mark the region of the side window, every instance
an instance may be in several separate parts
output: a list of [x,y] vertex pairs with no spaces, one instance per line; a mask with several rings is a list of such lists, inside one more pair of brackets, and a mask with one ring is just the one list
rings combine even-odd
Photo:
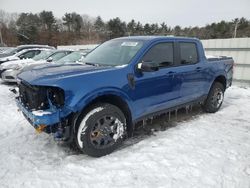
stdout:
[[54,62],[55,61],[56,61],[67,55],[67,52],[59,52],[57,53],[56,53],[51,56],[50,56]]
[[40,53],[40,51],[29,51],[25,53],[20,56],[21,59],[33,58],[34,56]]
[[150,49],[144,56],[142,59],[143,62],[150,62],[158,64],[160,68],[163,67],[168,67],[173,65],[174,63],[174,50],[173,43],[169,43],[171,42],[167,43],[163,43],[157,44]]
[[37,50],[36,52],[35,50],[35,54],[32,58],[35,56],[40,54],[41,52],[41,50]]
[[180,52],[181,60],[181,64],[194,64],[198,62],[198,57],[196,45],[195,43],[182,42],[184,43],[179,43],[180,45]]

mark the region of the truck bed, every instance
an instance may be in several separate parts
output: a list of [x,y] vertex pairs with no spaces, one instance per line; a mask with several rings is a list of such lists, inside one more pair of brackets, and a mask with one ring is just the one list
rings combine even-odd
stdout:
[[208,62],[215,61],[230,60],[234,61],[233,60],[233,58],[228,56],[216,56],[206,55],[206,57],[208,61]]

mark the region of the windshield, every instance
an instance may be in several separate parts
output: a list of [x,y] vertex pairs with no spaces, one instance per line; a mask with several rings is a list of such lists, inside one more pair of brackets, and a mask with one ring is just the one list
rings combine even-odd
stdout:
[[79,61],[83,58],[83,54],[81,52],[75,51],[77,52],[73,52],[66,56],[58,60],[57,63],[61,63],[74,62]]
[[16,50],[16,48],[6,48],[8,49],[4,49],[0,52],[2,53],[11,54],[9,53],[14,53]]
[[13,55],[17,52],[17,48],[12,48],[8,49],[2,52],[5,54],[12,55]]
[[34,57],[33,56],[33,60],[38,61],[38,60],[47,59],[53,52],[54,54],[54,51],[44,50],[45,51],[41,51],[39,54]]
[[67,55],[71,53],[72,52],[68,52],[64,51],[66,52],[57,52],[51,55],[50,58],[52,58],[53,61],[57,61]]
[[141,48],[143,45],[143,41],[127,40],[117,39],[119,40],[114,40],[108,41],[104,43],[87,55],[83,61],[86,63],[90,63],[102,65],[108,65],[113,66],[124,65],[130,63],[131,60]]

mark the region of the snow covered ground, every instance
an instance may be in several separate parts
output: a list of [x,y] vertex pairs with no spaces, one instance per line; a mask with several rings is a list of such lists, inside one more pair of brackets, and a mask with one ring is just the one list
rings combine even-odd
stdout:
[[78,153],[65,146],[56,144],[51,136],[44,134],[38,135],[17,110],[13,98],[8,90],[9,86],[0,84],[0,118],[1,122],[0,129],[0,187],[44,187],[48,188],[65,187],[93,187],[97,188],[114,187],[170,187],[199,188],[204,187],[249,188],[250,184],[250,89],[235,87],[230,88],[226,93],[225,100],[221,110],[215,114],[210,114],[200,113],[178,123],[164,131],[159,131],[149,136],[145,136],[141,139],[132,138],[126,142],[124,147],[117,151],[107,156],[100,158],[92,158]]

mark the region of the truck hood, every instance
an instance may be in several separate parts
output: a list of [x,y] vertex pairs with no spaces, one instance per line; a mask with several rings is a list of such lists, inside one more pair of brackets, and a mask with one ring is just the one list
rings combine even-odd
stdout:
[[107,70],[112,69],[112,67],[106,66],[98,66],[100,67],[89,65],[73,63],[71,64],[68,63],[66,64],[57,65],[59,64],[53,64],[35,67],[31,70],[25,71],[21,73],[18,75],[18,79],[23,80],[28,83],[32,85],[53,85],[59,80],[64,79],[70,77],[78,76]]

